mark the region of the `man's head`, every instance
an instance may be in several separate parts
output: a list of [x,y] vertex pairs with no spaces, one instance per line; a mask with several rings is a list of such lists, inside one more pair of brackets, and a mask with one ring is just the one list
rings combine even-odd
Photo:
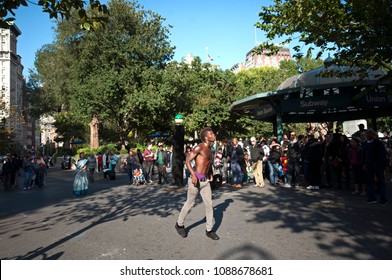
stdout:
[[362,130],[365,128],[364,123],[363,125],[362,123],[358,125],[358,127],[361,131]]
[[251,137],[250,140],[252,145],[255,145],[256,143],[256,138],[255,137]]
[[200,133],[200,139],[204,142],[214,142],[216,139],[215,135],[212,129],[208,127],[203,129],[202,130]]

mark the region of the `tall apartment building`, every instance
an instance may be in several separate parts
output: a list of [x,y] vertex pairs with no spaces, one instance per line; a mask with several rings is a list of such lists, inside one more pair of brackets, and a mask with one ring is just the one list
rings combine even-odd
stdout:
[[1,102],[0,109],[0,120],[5,121],[6,128],[12,130],[12,139],[30,150],[33,140],[31,122],[29,122],[27,112],[28,105],[26,99],[25,80],[23,76],[23,66],[21,62],[21,58],[17,52],[17,39],[21,34],[21,32],[15,24],[12,24],[9,29],[0,28],[0,98]]
[[235,64],[231,69],[232,72],[237,73],[243,70],[254,68],[257,68],[265,66],[273,67],[278,68],[281,61],[284,60],[292,60],[289,48],[283,47],[280,50],[277,54],[269,56],[264,52],[260,54],[255,54],[254,52],[257,47],[253,47],[246,55],[246,59],[245,64],[239,63]]
[[258,68],[263,66],[267,66],[274,67],[278,68],[281,61],[284,60],[291,60],[291,57],[289,48],[283,47],[280,50],[277,54],[269,56],[264,52],[260,54],[255,54],[254,51],[257,47],[255,47],[246,54],[246,60],[245,65],[246,69],[254,68]]

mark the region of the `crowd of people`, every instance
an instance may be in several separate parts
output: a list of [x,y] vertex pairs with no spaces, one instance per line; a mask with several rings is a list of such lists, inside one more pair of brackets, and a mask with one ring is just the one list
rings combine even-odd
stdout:
[[149,184],[153,183],[152,179],[155,169],[157,169],[158,177],[158,184],[165,184],[169,183],[167,175],[167,168],[170,164],[170,160],[171,156],[169,151],[163,149],[163,144],[159,142],[157,150],[153,151],[153,145],[150,143],[142,153],[140,149],[134,150],[130,149],[126,158],[122,159],[113,151],[107,151],[103,154],[99,153],[97,155],[91,154],[87,156],[82,152],[79,156],[79,160],[75,163],[76,167],[74,185],[74,195],[77,196],[87,194],[88,186],[89,183],[93,183],[95,180],[94,176],[95,172],[102,173],[104,180],[116,180],[116,170],[121,170],[127,173],[128,181],[129,185]]
[[[19,156],[15,154],[8,154],[1,160],[0,165],[0,175],[3,186],[3,191],[12,191],[21,188],[24,190],[35,188],[43,188],[44,184],[44,180],[47,170],[48,166],[53,166],[52,157],[50,156],[44,157],[40,154],[36,155],[28,155],[24,157]],[[23,176],[23,180],[18,178]]]
[[[244,184],[251,183],[257,188],[263,188],[267,180],[271,186],[280,186],[288,188],[297,188],[301,185],[310,190],[318,190],[322,188],[351,189],[353,195],[367,196],[366,203],[377,203],[376,194],[379,195],[379,203],[383,205],[387,202],[385,191],[385,178],[384,173],[387,166],[391,166],[391,156],[392,146],[391,141],[387,138],[380,139],[379,134],[371,129],[365,129],[361,123],[358,131],[349,138],[345,134],[337,133],[328,133],[321,136],[318,132],[297,135],[294,131],[284,135],[280,141],[276,136],[266,140],[263,136],[258,137],[242,138],[235,137],[230,140],[215,140],[212,149],[211,173],[212,177],[211,186],[213,190],[228,184],[234,188],[242,188]],[[77,162],[68,162],[70,157],[65,154],[61,166],[70,168],[72,164],[76,165],[74,188],[74,195],[86,194],[89,182],[93,183],[95,172],[102,173],[105,180],[115,179],[116,173],[116,166],[120,166],[127,174],[129,184],[153,184],[153,173],[157,172],[158,184],[169,184],[167,168],[170,167],[172,154],[170,149],[165,149],[163,143],[159,143],[153,151],[153,144],[149,144],[144,151],[136,150],[130,150],[126,158],[122,160],[114,151],[107,151],[103,153],[85,155],[81,153]],[[29,155],[23,158],[8,154],[3,161],[1,168],[4,191],[10,191],[18,187],[17,179],[23,175],[22,189],[27,190],[31,188],[43,188],[47,168],[53,163],[51,157],[46,157]],[[195,168],[194,162],[190,162],[190,167],[185,165],[185,184]],[[184,150],[184,160],[191,154],[197,144],[187,144]]]
[[[321,135],[317,132],[298,135],[293,131],[279,139],[275,136],[268,139],[261,137],[240,138],[236,137],[230,140],[217,140],[212,128],[204,128],[200,134],[201,142],[193,145],[187,144],[184,148],[185,170],[185,179],[187,183],[187,197],[174,227],[181,237],[187,237],[187,230],[184,225],[186,218],[194,204],[199,193],[202,197],[206,213],[206,236],[214,240],[219,240],[214,224],[212,190],[227,185],[238,190],[246,184],[252,184],[256,188],[264,188],[267,180],[272,187],[298,188],[301,186],[313,191],[323,188],[331,188],[352,190],[353,195],[366,196],[365,202],[369,204],[377,203],[383,206],[387,205],[385,174],[387,167],[391,167],[392,143],[388,137],[380,139],[379,134],[371,129],[366,129],[360,124],[359,131],[349,138],[343,133],[328,133]],[[74,173],[73,192],[75,196],[87,195],[89,183],[95,182],[94,172],[102,173],[105,180],[116,178],[116,167],[121,166],[127,174],[129,184],[152,184],[154,170],[158,172],[158,184],[169,184],[167,169],[171,164],[171,151],[165,149],[163,143],[159,143],[157,148],[153,151],[153,145],[149,144],[143,153],[139,150],[130,150],[126,158],[122,159],[113,151],[86,155],[80,152],[78,161],[72,163],[77,167]],[[9,191],[18,186],[17,178],[23,172],[23,189],[27,190],[33,187],[40,188],[44,187],[44,179],[50,160],[39,156],[27,156],[23,159],[10,154],[4,160],[1,167],[4,191]],[[70,157],[64,155],[62,167],[66,167]]]
[[269,139],[252,137],[244,141],[240,138],[235,137],[230,141],[216,141],[213,146],[214,150],[213,168],[214,178],[211,186],[218,188],[225,183],[235,188],[241,188],[246,183],[252,182],[255,187],[263,188],[267,179],[271,186],[280,186],[288,188],[298,188],[301,184],[309,190],[318,190],[322,188],[331,188],[352,190],[352,195],[367,196],[366,203],[377,203],[375,193],[379,195],[379,204],[386,205],[387,201],[385,190],[385,172],[387,167],[391,166],[392,142],[387,138],[380,139],[379,134],[371,129],[366,130],[360,125],[360,130],[349,139],[344,133],[328,133],[322,136],[317,132],[298,135],[293,131],[283,137],[280,142],[276,136]]

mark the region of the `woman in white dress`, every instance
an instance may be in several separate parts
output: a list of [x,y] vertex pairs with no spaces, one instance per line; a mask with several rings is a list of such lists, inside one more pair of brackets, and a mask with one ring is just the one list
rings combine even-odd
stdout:
[[88,160],[86,159],[82,159],[77,162],[77,166],[74,177],[73,190],[73,194],[76,196],[86,195],[88,190],[87,166]]

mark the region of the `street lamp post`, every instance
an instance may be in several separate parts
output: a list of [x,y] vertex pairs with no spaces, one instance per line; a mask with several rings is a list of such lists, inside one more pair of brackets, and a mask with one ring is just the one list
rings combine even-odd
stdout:
[[179,187],[183,187],[183,182],[184,160],[184,127],[183,123],[184,119],[182,115],[178,114],[175,118],[175,124],[173,142],[173,148],[172,169],[172,173],[173,179],[172,184]]

